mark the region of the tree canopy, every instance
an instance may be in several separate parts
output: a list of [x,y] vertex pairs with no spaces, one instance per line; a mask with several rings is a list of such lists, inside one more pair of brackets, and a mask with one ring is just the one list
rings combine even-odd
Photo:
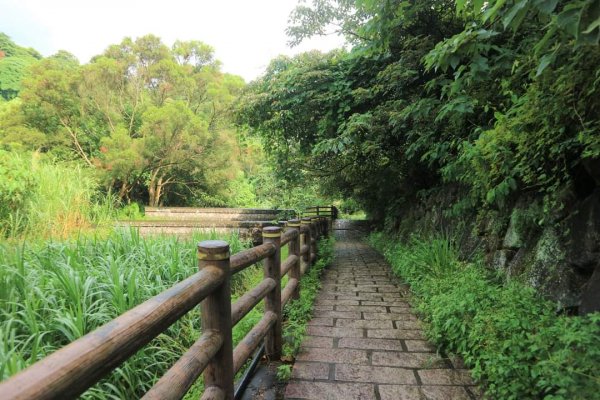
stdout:
[[344,33],[353,46],[350,51],[335,51],[328,54],[312,53],[272,61],[265,75],[249,85],[240,109],[240,121],[261,135],[277,160],[281,175],[300,165],[304,173],[317,176],[331,194],[358,199],[376,219],[387,215],[392,223],[399,218],[405,205],[419,201],[420,196],[443,192],[459,192],[452,212],[460,213],[478,206],[489,209],[504,209],[518,194],[531,193],[549,210],[559,210],[570,196],[584,196],[598,184],[600,151],[598,86],[600,82],[600,8],[595,0],[573,1],[464,1],[442,0],[419,2],[402,0],[328,1],[317,0],[299,6],[293,14],[288,32],[293,44],[313,35],[327,34],[331,29]]
[[107,187],[125,201],[137,200],[155,206],[165,202],[173,204],[221,204],[228,201],[235,176],[245,181],[242,162],[237,155],[240,151],[239,134],[232,128],[230,116],[232,105],[245,83],[240,77],[221,72],[212,47],[200,41],[176,41],[172,47],[167,46],[156,36],[148,35],[135,39],[125,38],[121,43],[110,46],[88,64],[82,65],[70,53],[63,51],[30,65],[28,72],[19,82],[20,97],[5,105],[5,110],[12,110],[12,121],[5,121],[0,128],[4,133],[0,139],[4,145],[49,153],[61,160],[78,160],[97,171]]

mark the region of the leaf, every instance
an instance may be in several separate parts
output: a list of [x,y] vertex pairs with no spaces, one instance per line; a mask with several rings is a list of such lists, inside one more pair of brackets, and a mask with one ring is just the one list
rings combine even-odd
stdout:
[[485,40],[498,35],[499,34],[497,31],[482,29],[476,30],[477,38],[481,40]]
[[574,5],[567,5],[564,9],[557,17],[556,21],[559,26],[568,33],[575,37],[576,37],[579,30],[579,22],[580,18],[581,8]]
[[486,201],[491,204],[492,203],[493,203],[496,197],[495,189],[492,189],[488,191],[486,195]]
[[586,43],[597,44],[600,40],[600,0],[596,0],[587,4],[587,6],[582,10],[579,27],[583,30],[578,38],[579,42]]
[[558,4],[558,0],[534,0],[533,5],[541,12],[545,14],[549,14],[553,12]]
[[540,54],[542,52],[546,49],[548,42],[556,32],[558,28],[555,24],[552,24],[550,28],[547,31],[544,36],[534,47],[534,51],[536,55]]
[[595,29],[599,27],[600,27],[600,17],[594,21],[589,25],[588,26],[586,30],[581,33],[587,34],[590,33]]
[[547,67],[554,61],[555,57],[555,52],[544,55],[540,60],[540,64],[539,64],[536,72],[536,76],[540,76]]
[[[528,3],[526,0],[522,0],[516,3],[506,14],[503,19],[503,25],[506,30],[510,25],[514,31],[519,27],[518,26],[523,19],[524,15],[527,11],[528,7]],[[511,24],[515,21],[514,25]]]
[[457,67],[460,61],[460,58],[456,55],[454,54],[450,56],[449,61],[450,66],[454,69]]
[[503,7],[506,2],[506,0],[496,0],[495,4],[492,8],[487,9],[483,15],[483,22],[485,22],[488,20],[494,20],[499,10]]
[[485,0],[473,0],[473,6],[474,12],[479,13],[482,9],[484,1]]

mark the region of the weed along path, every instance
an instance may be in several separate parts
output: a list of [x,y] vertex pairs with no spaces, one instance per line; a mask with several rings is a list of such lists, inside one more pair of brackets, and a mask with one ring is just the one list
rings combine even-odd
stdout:
[[408,288],[399,282],[382,256],[362,240],[362,235],[351,222],[339,221],[336,231],[335,257],[331,266],[324,272],[322,289],[317,298],[313,318],[310,322],[302,350],[298,355],[285,394],[285,399],[314,399],[415,400],[436,399],[471,400],[476,399],[475,390],[468,371],[437,355],[434,348],[426,341],[419,321],[409,303]]

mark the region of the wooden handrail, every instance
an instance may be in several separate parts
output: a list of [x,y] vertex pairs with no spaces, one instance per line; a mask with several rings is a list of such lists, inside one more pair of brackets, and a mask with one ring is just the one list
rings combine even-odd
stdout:
[[331,204],[327,206],[317,206],[307,207],[302,214],[303,217],[318,216],[323,216],[333,218],[335,218],[337,214],[337,208]]
[[287,244],[293,240],[299,235],[299,231],[295,229],[289,229],[282,235],[281,240],[281,246],[283,246]]
[[234,353],[234,358],[233,367],[236,374],[250,356],[256,349],[262,340],[265,338],[276,323],[278,318],[277,314],[267,310],[261,320],[244,338],[236,347]]
[[288,256],[286,260],[282,263],[281,268],[281,274],[280,272],[281,277],[283,277],[288,274],[289,271],[298,264],[300,260],[299,257],[293,254],[288,254]]
[[276,252],[276,248],[273,244],[269,243],[264,243],[264,244],[248,249],[236,254],[231,257],[231,273],[234,274],[240,272],[246,268],[253,265],[267,257],[271,256]]
[[[266,354],[271,359],[280,358],[282,343],[282,309],[289,300],[297,298],[301,277],[315,261],[317,238],[327,233],[327,219],[321,217],[287,221],[284,234],[281,227],[267,227],[263,229],[263,244],[230,256],[227,241],[203,241],[198,246],[199,272],[130,310],[108,323],[48,356],[0,384],[0,392],[3,399],[64,399],[77,397],[197,305],[201,303],[202,335],[145,395],[145,399],[181,399],[200,375],[204,374],[205,390],[202,399],[233,399],[234,375],[264,340]],[[255,287],[240,297],[235,303],[231,303],[230,282],[231,276],[262,260],[265,278]],[[233,350],[232,345],[232,328],[264,298],[266,312],[261,320]],[[282,263],[280,250],[283,245],[289,245],[289,256]],[[288,273],[290,279],[282,291],[281,278]]]
[[266,278],[259,284],[239,298],[232,306],[232,323],[234,326],[264,298],[266,294],[273,290],[278,283],[272,278]]
[[281,300],[282,305],[282,309],[292,297],[298,288],[299,284],[299,283],[298,279],[294,278],[290,278],[286,286],[282,291]]
[[190,348],[156,383],[143,397],[144,400],[170,400],[181,399],[187,392],[200,375],[210,361],[221,347],[223,343],[223,337],[218,331],[210,330],[206,330],[202,335]]
[[130,310],[113,320],[46,357],[0,384],[0,391],[3,399],[42,399],[75,398],[157,336],[212,292],[224,280],[225,274],[218,269],[208,268]]

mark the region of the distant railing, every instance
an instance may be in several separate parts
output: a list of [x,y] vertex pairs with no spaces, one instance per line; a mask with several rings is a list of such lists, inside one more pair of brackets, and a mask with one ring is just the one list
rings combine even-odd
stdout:
[[[317,238],[328,234],[328,222],[326,217],[308,217],[301,220],[287,220],[284,234],[281,227],[267,227],[263,229],[263,244],[230,256],[229,243],[222,241],[204,241],[198,244],[199,272],[41,360],[0,384],[0,398],[5,399],[65,399],[77,397],[122,363],[197,305],[201,305],[202,335],[142,398],[146,399],[181,399],[202,373],[204,377],[205,391],[201,399],[234,399],[234,377],[264,339],[266,356],[270,359],[279,359],[282,351],[282,310],[289,300],[298,298],[301,277],[315,261],[317,256]],[[235,303],[231,303],[230,282],[231,276],[264,259],[264,279],[255,287],[240,297]],[[232,328],[264,298],[264,316],[259,322],[234,349],[232,341]],[[280,248],[289,243],[289,256],[282,263]],[[285,288],[281,289],[281,278],[287,274],[289,278]]]
[[336,207],[332,205],[328,206],[315,206],[306,208],[302,215],[304,217],[322,216],[331,218],[332,220],[337,218],[338,211]]

